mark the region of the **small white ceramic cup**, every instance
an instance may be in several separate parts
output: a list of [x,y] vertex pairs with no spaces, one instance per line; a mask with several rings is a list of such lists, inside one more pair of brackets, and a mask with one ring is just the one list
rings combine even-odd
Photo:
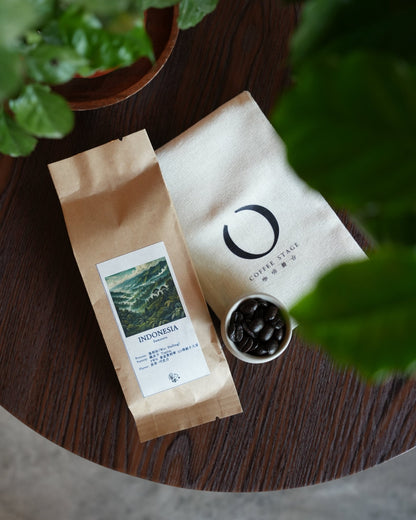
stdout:
[[[292,325],[290,316],[288,311],[284,304],[274,297],[268,294],[262,293],[257,293],[253,294],[248,294],[242,297],[233,304],[226,313],[224,318],[221,323],[221,334],[226,347],[234,356],[243,361],[254,364],[259,364],[268,362],[273,360],[280,356],[285,351],[289,344],[292,336]],[[243,301],[253,298],[260,298],[272,303],[278,307],[281,315],[285,322],[285,334],[281,342],[279,350],[272,355],[256,356],[248,353],[244,353],[239,350],[235,344],[229,337],[227,332],[231,317],[233,313]]]

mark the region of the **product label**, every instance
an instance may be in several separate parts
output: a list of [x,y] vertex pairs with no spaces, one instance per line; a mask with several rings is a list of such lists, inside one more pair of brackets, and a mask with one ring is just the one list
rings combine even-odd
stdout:
[[160,242],[101,263],[97,267],[122,338],[144,397],[181,385],[209,374],[209,370],[189,316],[164,243]]

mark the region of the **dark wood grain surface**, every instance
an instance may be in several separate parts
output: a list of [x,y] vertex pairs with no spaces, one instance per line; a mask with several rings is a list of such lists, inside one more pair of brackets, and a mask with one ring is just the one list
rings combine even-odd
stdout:
[[[157,77],[135,96],[112,107],[77,113],[75,130],[62,141],[43,140],[29,159],[0,158],[0,404],[40,434],[81,456],[114,469],[155,481],[189,488],[224,491],[258,491],[302,486],[340,477],[373,466],[416,445],[416,384],[402,379],[394,379],[380,386],[365,385],[350,371],[338,371],[317,348],[303,343],[295,336],[290,347],[278,361],[263,365],[248,365],[226,354],[244,409],[244,414],[140,444],[74,259],[58,201],[47,168],[47,164],[146,127],[155,149],[242,91],[248,89],[266,114],[290,79],[286,64],[288,39],[297,21],[297,8],[275,0],[244,0],[237,2],[221,1],[216,12],[194,29],[180,33],[173,53]],[[365,245],[363,237],[342,217],[360,244]]]

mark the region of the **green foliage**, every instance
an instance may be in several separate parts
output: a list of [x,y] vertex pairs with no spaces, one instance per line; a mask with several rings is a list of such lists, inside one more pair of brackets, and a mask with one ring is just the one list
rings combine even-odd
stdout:
[[[301,67],[296,77],[297,86],[285,96],[279,108],[272,116],[272,121],[287,144],[288,158],[295,170],[313,186],[339,207],[348,207],[364,224],[375,215],[395,215],[414,242],[415,228],[407,225],[410,216],[415,216],[415,180],[416,148],[415,144],[416,124],[416,71],[414,67],[393,57],[361,52],[353,52],[336,60],[326,59],[313,60]],[[376,239],[404,240],[391,232],[386,221],[384,230],[373,228]]]
[[0,108],[0,151],[10,154],[12,156],[24,156],[30,154],[35,147],[37,142],[35,138],[26,132],[15,122],[13,118],[6,114],[3,108]]
[[352,364],[365,376],[374,378],[390,370],[407,371],[415,359],[414,347],[416,304],[416,254],[409,249],[381,249],[368,261],[342,265],[323,277],[318,284],[316,290],[306,297],[292,309],[293,315],[307,331],[310,340],[328,345],[336,361],[341,364]]
[[46,28],[47,38],[57,37],[62,45],[72,50],[84,59],[84,63],[77,69],[78,73],[84,76],[88,76],[99,70],[128,65],[132,63],[140,56],[147,56],[150,60],[154,59],[152,47],[144,27],[143,21],[138,19],[133,28],[122,34],[107,31],[98,17],[81,9],[77,6],[72,6],[65,11],[59,19],[58,23]]
[[37,23],[38,19],[34,3],[29,0],[3,0],[0,3],[0,68],[1,72],[0,77],[0,103],[6,98],[15,94],[23,82],[22,77],[22,70],[19,53],[17,47],[21,35],[33,25]]
[[140,6],[143,10],[150,7],[162,8],[171,6],[179,3],[179,12],[178,25],[180,29],[187,29],[196,25],[208,14],[215,10],[219,0],[180,0],[178,3],[178,0],[136,0],[136,7]]
[[17,99],[10,102],[10,108],[14,111],[16,122],[22,129],[37,137],[54,138],[61,138],[72,129],[73,123],[73,113],[69,110],[67,105],[62,97],[52,92],[50,88],[45,85],[34,84],[25,86],[21,94]]
[[416,11],[414,0],[397,0],[393,2],[389,0],[311,0],[305,3],[301,23],[292,39],[291,46],[291,58],[293,65],[297,68],[318,56],[324,57],[345,55],[355,51],[376,51],[382,54],[389,54],[414,61],[416,54],[416,49],[414,43],[414,22]]
[[38,22],[39,18],[36,7],[36,3],[30,0],[3,0],[0,3],[0,45],[7,48],[9,46],[14,45],[25,31],[32,27]]
[[4,99],[15,94],[22,84],[21,75],[21,66],[18,53],[10,49],[0,47],[0,68],[1,72],[0,79],[0,103]]
[[[74,118],[64,99],[49,91],[46,86],[64,83],[76,75],[88,76],[98,71],[127,66],[144,56],[154,61],[152,45],[144,26],[144,10],[151,7],[160,8],[175,5],[179,0],[114,0],[110,2],[98,0],[1,0],[0,8],[0,106],[4,106],[1,116],[0,152],[14,156],[29,155],[36,144],[36,137],[60,138],[71,130]],[[218,0],[181,0],[180,4],[178,24],[183,29],[193,26],[215,8]]]
[[179,19],[178,22],[180,28],[185,29],[192,27],[197,24],[209,13],[215,10],[219,0],[182,0],[180,3]]
[[416,358],[413,336],[412,317],[415,311],[416,268],[414,254],[416,242],[416,145],[416,71],[413,21],[416,15],[416,6],[413,1],[308,0],[305,5],[300,24],[291,41],[291,61],[293,68],[294,85],[282,98],[271,115],[272,122],[286,144],[288,159],[298,174],[336,206],[346,208],[372,238],[375,250],[369,261],[345,265],[324,277],[315,290],[293,307],[293,315],[300,323],[300,332],[307,338],[322,345],[338,362],[351,364],[367,376],[399,370],[406,370]]
[[37,82],[52,85],[63,83],[70,80],[82,67],[88,65],[88,60],[84,57],[80,56],[75,50],[68,46],[62,46],[42,42],[28,51],[26,58],[27,73],[29,78]]

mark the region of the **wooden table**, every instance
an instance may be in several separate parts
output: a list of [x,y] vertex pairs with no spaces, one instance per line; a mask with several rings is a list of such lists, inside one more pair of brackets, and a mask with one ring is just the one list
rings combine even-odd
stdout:
[[[241,363],[226,353],[244,410],[244,414],[140,444],[74,259],[58,201],[46,164],[146,127],[156,149],[241,91],[248,89],[266,114],[289,79],[285,63],[288,39],[297,19],[297,9],[276,0],[221,1],[217,11],[196,28],[180,34],[172,56],[157,77],[137,95],[113,107],[77,114],[75,131],[62,141],[42,141],[30,158],[19,160],[0,158],[0,404],[43,436],[85,458],[129,474],[172,485],[203,490],[234,491],[274,490],[318,483],[365,469],[412,448],[416,443],[416,384],[397,378],[381,386],[365,386],[352,372],[336,370],[322,353],[294,337],[292,345],[278,361],[260,366]],[[365,240],[348,224],[361,246]]]

